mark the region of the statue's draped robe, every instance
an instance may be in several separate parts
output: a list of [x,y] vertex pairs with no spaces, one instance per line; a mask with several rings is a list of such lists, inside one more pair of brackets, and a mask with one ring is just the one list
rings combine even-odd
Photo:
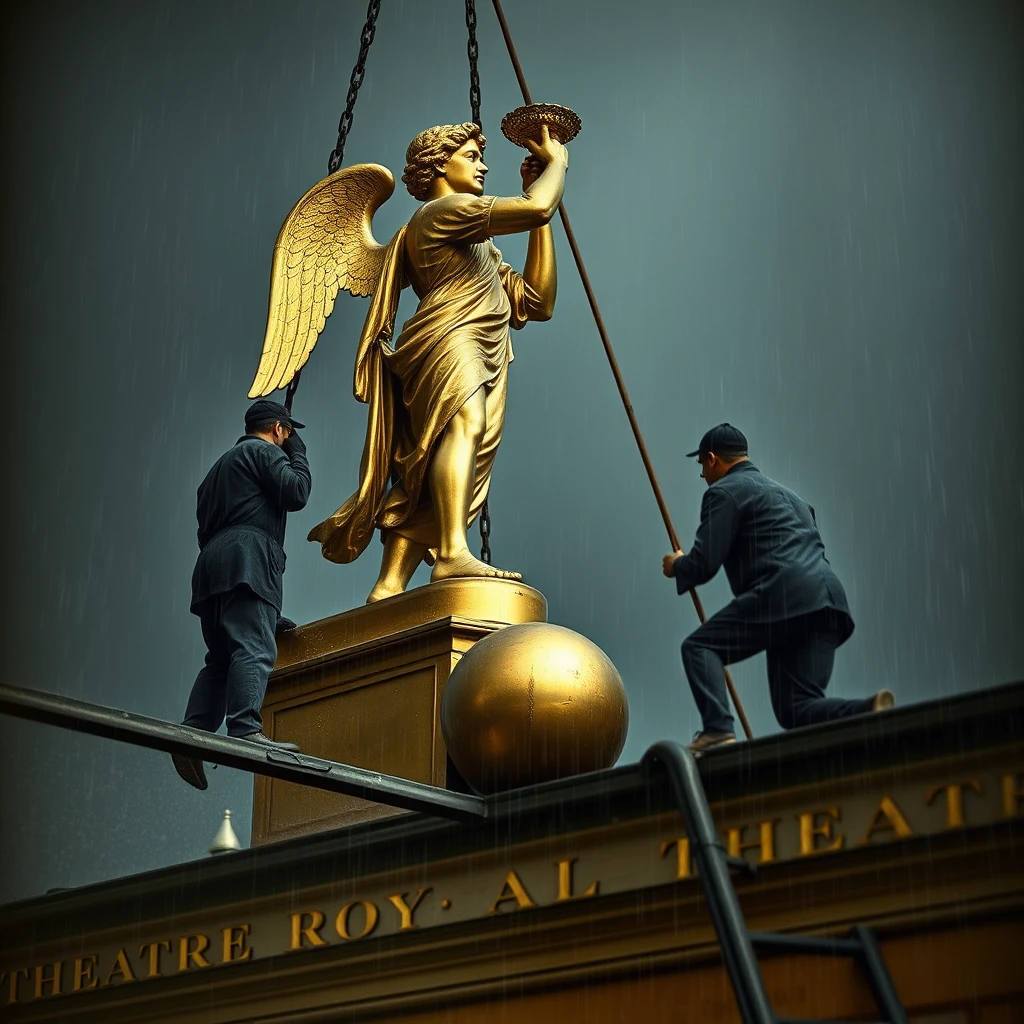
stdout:
[[[334,514],[311,531],[308,539],[319,541],[325,558],[342,564],[352,561],[365,549],[375,528],[392,530],[434,550],[439,540],[426,476],[433,448],[450,420],[477,390],[484,387],[487,425],[478,456],[468,522],[472,522],[485,500],[504,421],[508,367],[513,358],[509,327],[522,328],[541,300],[519,274],[503,262],[489,235],[489,216],[494,197],[453,194],[425,203],[389,244],[381,279],[372,299],[357,353],[354,390],[357,399],[369,405],[359,489]],[[421,301],[392,349],[390,343],[401,287],[407,279]]]

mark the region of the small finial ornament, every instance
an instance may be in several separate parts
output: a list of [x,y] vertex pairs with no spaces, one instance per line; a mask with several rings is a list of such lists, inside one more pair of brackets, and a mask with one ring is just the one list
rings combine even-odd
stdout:
[[241,844],[231,824],[231,811],[226,809],[221,823],[209,851],[210,855],[218,855],[223,853],[241,850]]

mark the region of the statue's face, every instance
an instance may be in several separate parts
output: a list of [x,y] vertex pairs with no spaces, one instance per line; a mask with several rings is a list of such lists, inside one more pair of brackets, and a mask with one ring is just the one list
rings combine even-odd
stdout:
[[444,168],[444,176],[447,183],[455,192],[482,195],[484,191],[484,179],[488,169],[483,160],[483,154],[477,140],[471,139],[456,151],[449,159]]

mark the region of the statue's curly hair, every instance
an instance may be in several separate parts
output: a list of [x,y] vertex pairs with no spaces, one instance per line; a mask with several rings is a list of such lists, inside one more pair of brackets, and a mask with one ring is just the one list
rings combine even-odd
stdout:
[[476,123],[467,122],[456,125],[442,125],[429,128],[418,134],[409,145],[406,155],[407,162],[402,178],[410,194],[419,201],[425,200],[431,185],[453,154],[470,140],[475,139],[483,151],[487,143],[481,129]]

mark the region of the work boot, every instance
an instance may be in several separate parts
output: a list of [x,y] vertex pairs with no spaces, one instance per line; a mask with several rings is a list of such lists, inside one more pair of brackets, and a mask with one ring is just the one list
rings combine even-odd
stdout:
[[187,783],[197,789],[203,791],[209,787],[202,760],[179,754],[173,753],[171,756],[174,767],[178,775]]
[[698,755],[710,749],[735,743],[736,739],[734,733],[720,733],[699,731],[695,736],[688,748],[693,754]]
[[236,738],[257,744],[264,747],[293,752],[297,752],[299,748],[297,744],[289,742],[275,741],[266,736],[262,732],[258,731],[253,733],[231,738]]
[[894,695],[891,691],[883,689],[876,694],[872,700],[872,711],[876,712],[890,709],[895,706],[895,699]]

